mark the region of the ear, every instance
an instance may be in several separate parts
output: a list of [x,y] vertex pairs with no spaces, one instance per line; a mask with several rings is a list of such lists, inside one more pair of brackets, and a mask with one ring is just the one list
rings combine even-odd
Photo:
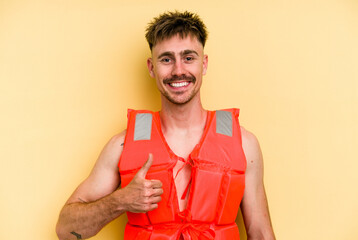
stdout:
[[152,58],[148,58],[147,61],[147,66],[149,73],[152,78],[155,78],[155,75],[153,70],[154,66],[153,65]]
[[208,55],[204,55],[203,62],[203,69],[202,74],[205,75],[207,71],[208,63]]

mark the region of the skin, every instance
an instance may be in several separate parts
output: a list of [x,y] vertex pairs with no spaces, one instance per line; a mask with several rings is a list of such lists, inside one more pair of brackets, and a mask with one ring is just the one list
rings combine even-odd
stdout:
[[265,191],[263,179],[263,159],[258,140],[252,133],[241,127],[242,141],[243,148],[247,162],[247,168],[245,174],[245,185],[244,195],[241,204],[241,208],[247,234],[247,239],[275,239],[275,237],[270,218],[266,194]]
[[[147,60],[149,74],[156,80],[157,86],[161,94],[162,107],[160,114],[163,134],[169,146],[175,154],[181,157],[184,161],[178,161],[174,169],[174,176],[182,166],[184,166],[175,179],[175,184],[178,191],[178,198],[182,195],[189,179],[191,169],[189,165],[185,165],[185,161],[202,136],[206,121],[207,111],[202,107],[200,97],[200,87],[208,66],[208,56],[204,54],[203,46],[196,38],[189,36],[182,38],[175,36],[157,43],[152,50],[152,57]],[[153,161],[153,157],[150,153],[147,161],[137,173],[133,180],[124,188],[120,188],[120,177],[118,169],[118,161],[123,149],[123,144],[126,132],[125,131],[115,136],[106,144],[89,176],[82,182],[70,197],[61,211],[56,228],[57,234],[60,240],[85,239],[94,236],[108,223],[127,211],[136,212],[146,212],[156,209],[163,193],[162,184],[159,180],[146,180],[145,176]],[[241,206],[249,240],[270,239],[275,239],[271,224],[263,181],[263,163],[262,156],[258,141],[254,135],[241,127],[243,147],[247,159],[246,186]],[[187,197],[179,200],[179,206],[181,210],[186,209]]]

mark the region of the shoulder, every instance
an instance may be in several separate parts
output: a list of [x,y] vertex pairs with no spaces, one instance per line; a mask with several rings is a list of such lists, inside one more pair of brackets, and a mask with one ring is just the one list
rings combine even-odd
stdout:
[[101,198],[113,192],[119,186],[120,182],[120,177],[117,165],[118,165],[118,161],[123,149],[122,143],[124,142],[126,131],[120,133],[113,136],[107,143],[100,154],[90,174],[80,185],[75,191],[72,195],[67,202],[68,203],[78,202],[80,198],[81,199],[87,202],[91,202]]
[[262,155],[259,142],[257,138],[254,134],[243,127],[242,126],[240,127],[241,131],[242,141],[242,145],[246,158],[249,167],[251,163],[258,163],[262,162]]
[[123,146],[123,145],[125,138],[126,134],[126,130],[125,130],[121,132],[111,137],[111,138],[106,145],[107,148],[112,148],[117,149],[122,146]]
[[240,126],[240,129],[243,140],[251,142],[257,142],[257,139],[255,135],[251,132],[242,126]]
[[251,149],[257,148],[259,147],[259,143],[257,138],[253,133],[241,126],[240,127],[241,135],[242,139],[242,143],[244,148]]
[[123,149],[123,145],[125,138],[126,134],[126,130],[123,131],[113,136],[110,139],[104,147],[99,157],[96,165],[100,164],[105,166],[116,167],[119,158],[121,154]]

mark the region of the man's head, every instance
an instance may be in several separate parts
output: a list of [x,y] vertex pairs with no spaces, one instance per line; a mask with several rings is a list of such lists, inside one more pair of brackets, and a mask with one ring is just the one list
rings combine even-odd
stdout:
[[189,36],[196,37],[197,39],[202,45],[204,47],[208,35],[206,27],[202,21],[197,14],[191,13],[187,11],[181,12],[176,11],[174,12],[167,12],[157,17],[151,22],[149,24],[146,30],[146,38],[148,43],[151,50],[157,43],[170,38],[174,36],[178,35],[182,38]]
[[170,12],[161,15],[152,22],[148,27],[146,36],[152,52],[152,57],[148,59],[147,64],[150,75],[156,79],[157,86],[162,95],[162,102],[170,103],[178,105],[183,105],[193,100],[200,101],[200,89],[203,75],[206,73],[208,58],[204,53],[204,47],[207,36],[205,26],[197,15],[187,12],[182,13],[176,12]]

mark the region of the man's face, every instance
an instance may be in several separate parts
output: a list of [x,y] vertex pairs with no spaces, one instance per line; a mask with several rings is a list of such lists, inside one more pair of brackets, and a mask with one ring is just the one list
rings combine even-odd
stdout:
[[172,103],[181,105],[186,103],[195,97],[200,97],[199,92],[201,85],[203,76],[206,73],[208,61],[208,57],[203,52],[203,47],[196,37],[188,36],[186,38],[182,38],[178,35],[162,41],[156,44],[152,49],[152,58],[148,59],[147,64],[151,77],[156,79],[157,86],[162,95],[169,101]]

